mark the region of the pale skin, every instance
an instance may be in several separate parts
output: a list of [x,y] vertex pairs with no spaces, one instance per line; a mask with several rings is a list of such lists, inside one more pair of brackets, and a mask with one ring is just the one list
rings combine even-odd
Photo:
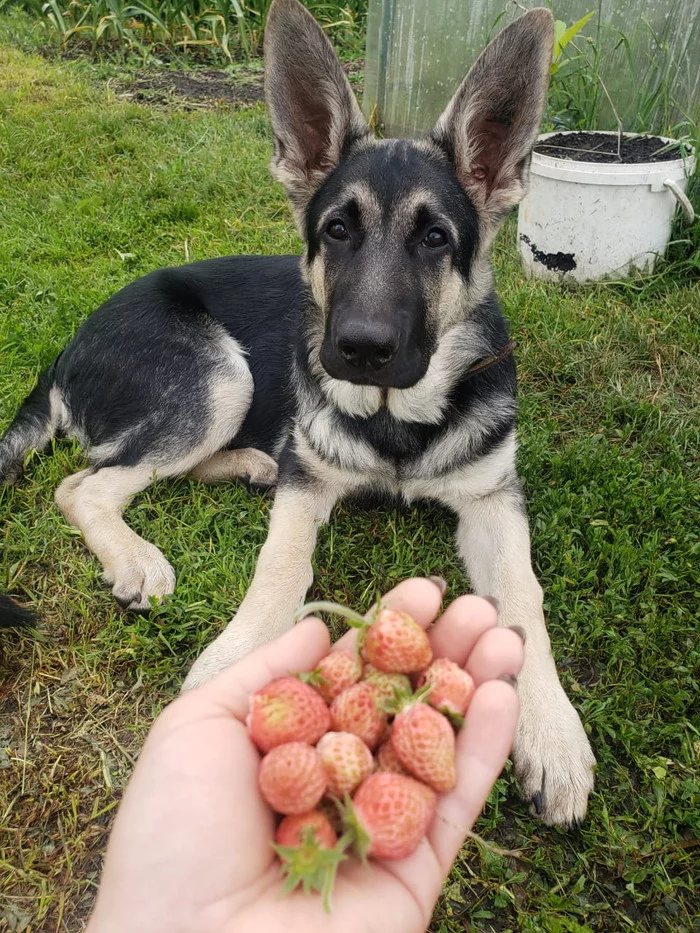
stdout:
[[[250,694],[273,678],[292,671],[311,670],[330,649],[328,630],[320,620],[311,618],[172,703],[158,718],[148,737],[121,804],[110,839],[95,909],[87,928],[88,933],[256,933],[322,933],[424,933],[444,881],[511,750],[518,714],[518,698],[509,680],[517,675],[523,662],[523,639],[513,630],[497,628],[497,613],[490,603],[476,596],[458,597],[440,617],[441,591],[430,579],[404,581],[384,597],[387,605],[410,612],[429,632],[435,657],[448,656],[471,673],[478,686],[457,741],[458,786],[439,800],[437,814],[427,836],[413,855],[399,862],[342,863],[335,886],[330,917],[323,912],[320,898],[298,892],[282,898],[279,865],[270,846],[275,818],[258,793],[256,776],[261,757],[248,738],[245,722]],[[350,631],[334,648],[352,648],[356,633]]]

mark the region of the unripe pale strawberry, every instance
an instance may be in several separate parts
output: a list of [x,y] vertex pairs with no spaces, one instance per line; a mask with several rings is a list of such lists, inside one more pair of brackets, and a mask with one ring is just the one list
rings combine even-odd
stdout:
[[345,689],[360,680],[362,672],[362,663],[355,653],[345,650],[338,650],[331,652],[322,659],[308,681],[325,700],[328,705]]
[[376,770],[380,771],[404,774],[408,773],[399,760],[393,747],[390,740],[386,740],[380,745],[375,756]]
[[380,699],[380,704],[386,709],[395,699],[397,695],[410,695],[412,691],[410,680],[405,674],[383,672],[369,663],[364,665],[362,672],[362,681],[371,683],[378,688]]
[[331,704],[330,713],[333,730],[339,732],[349,732],[358,736],[371,750],[375,748],[383,734],[387,723],[387,716],[378,706],[379,692],[375,686],[365,682],[359,682],[346,689]]
[[251,696],[249,713],[246,721],[250,737],[261,751],[268,752],[276,746],[291,742],[302,742],[313,744],[330,728],[330,714],[324,701],[314,689],[293,676],[283,676],[272,681]]
[[423,670],[429,665],[432,659],[432,650],[426,633],[414,619],[406,613],[388,609],[381,609],[377,614],[373,622],[364,632],[362,638],[362,653],[365,660],[379,670],[391,673],[409,674]]
[[301,814],[285,816],[277,829],[275,836],[275,842],[281,846],[298,846],[302,844],[309,830],[313,833],[314,838],[321,848],[331,848],[337,843],[337,835],[327,816],[318,810],[312,810]]
[[274,747],[261,761],[258,775],[260,792],[265,800],[274,811],[286,815],[301,814],[313,809],[321,799],[327,787],[328,779],[321,757],[315,748],[302,742],[291,742]]
[[385,772],[375,772],[366,779],[356,792],[346,816],[346,829],[355,834],[355,847],[361,857],[372,856],[379,859],[399,860],[412,854],[426,834],[435,811],[436,795],[430,788],[408,776]]
[[406,707],[395,717],[392,727],[391,742],[398,759],[410,774],[439,793],[446,793],[456,786],[455,748],[455,737],[453,729],[448,720],[439,712],[432,707],[420,702]]
[[347,794],[352,794],[359,785],[373,771],[373,760],[371,751],[359,736],[349,732],[327,732],[315,746],[321,757],[328,776],[327,793],[341,799]]
[[324,909],[329,913],[331,908],[330,901],[338,864],[345,859],[345,843],[338,843],[336,835],[325,816],[317,810],[299,815],[286,816],[279,827],[273,847],[280,859],[284,880],[283,892],[289,893],[301,885],[306,894],[316,890],[322,895]]
[[418,687],[429,686],[430,690],[425,697],[425,701],[442,712],[457,717],[464,717],[476,688],[472,677],[454,662],[447,658],[440,658],[433,661],[430,665],[421,675],[418,681]]

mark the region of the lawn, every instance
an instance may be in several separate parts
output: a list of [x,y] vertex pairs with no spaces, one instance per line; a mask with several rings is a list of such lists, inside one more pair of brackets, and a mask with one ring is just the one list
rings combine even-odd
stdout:
[[[468,843],[451,876],[430,928],[435,933],[466,931],[697,931],[700,912],[700,651],[697,638],[700,553],[698,474],[700,343],[698,283],[669,275],[655,284],[567,290],[524,280],[516,260],[512,223],[496,245],[498,285],[516,338],[521,385],[520,464],[530,503],[535,564],[545,591],[551,637],[562,678],[592,737],[599,765],[597,788],[583,829],[569,833],[545,827],[529,817],[507,768],[476,830],[517,856],[502,857]],[[270,502],[235,485],[201,486],[187,479],[157,484],[128,507],[128,523],[160,548],[178,571],[177,594],[148,619],[123,615],[101,583],[98,565],[52,503],[53,489],[82,463],[78,447],[62,441],[51,456],[35,456],[21,485],[0,491],[0,584],[35,604],[42,616],[38,638],[6,634],[0,644],[0,931],[80,931],[89,911],[114,810],[152,718],[176,693],[187,666],[231,616],[246,590],[267,525]],[[115,69],[42,58],[19,51],[6,40],[0,47],[0,424],[4,429],[41,368],[48,364],[88,314],[118,287],[154,267],[229,253],[274,253],[300,250],[281,189],[267,176],[270,142],[264,107],[133,100]],[[452,597],[469,587],[452,549],[453,519],[428,505],[399,512],[338,510],[320,538],[313,595],[367,606],[376,592],[411,574],[440,573],[448,579]]]

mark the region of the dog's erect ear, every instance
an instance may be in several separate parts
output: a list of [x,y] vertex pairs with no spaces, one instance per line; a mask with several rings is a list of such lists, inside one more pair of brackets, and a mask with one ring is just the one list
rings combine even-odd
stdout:
[[269,10],[264,39],[265,73],[265,91],[274,137],[273,174],[284,186],[294,208],[298,223],[311,196],[328,172],[338,164],[345,144],[368,133],[368,128],[343,70],[330,43],[314,19],[298,0],[273,0]]
[[460,180],[489,228],[494,229],[509,209],[520,201],[524,195],[531,154],[543,116],[553,48],[553,18],[550,10],[539,8],[527,12],[506,28],[493,40],[477,60],[439,119],[431,136],[450,156]]

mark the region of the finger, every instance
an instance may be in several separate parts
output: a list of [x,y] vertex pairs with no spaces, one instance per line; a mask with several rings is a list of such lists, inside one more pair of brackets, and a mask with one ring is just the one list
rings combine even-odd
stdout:
[[520,635],[511,629],[503,628],[496,628],[485,631],[474,645],[468,657],[465,668],[472,677],[477,685],[507,675],[517,675],[522,667],[524,656],[524,644]]
[[518,698],[513,688],[502,681],[490,681],[481,685],[474,694],[465,722],[457,738],[456,756],[458,783],[453,791],[438,798],[437,809],[428,837],[444,876],[448,873],[469,831],[481,812],[495,782],[500,775],[513,744],[519,709]]
[[480,597],[470,595],[459,597],[453,601],[430,631],[429,635],[434,657],[448,657],[462,668],[465,664],[476,643],[485,632],[496,627],[498,619],[496,610],[490,602]]
[[[383,606],[410,614],[422,627],[427,628],[435,619],[440,609],[442,594],[440,587],[434,582],[426,578],[413,578],[401,582],[384,596],[381,601]],[[351,629],[338,640],[333,647],[333,649],[354,650],[357,636],[357,630]]]
[[218,675],[208,683],[182,698],[197,697],[202,703],[206,700],[223,705],[227,711],[243,722],[248,714],[249,696],[275,678],[290,673],[313,670],[330,649],[330,638],[327,628],[322,621],[314,618],[307,618],[273,642],[260,648]]

